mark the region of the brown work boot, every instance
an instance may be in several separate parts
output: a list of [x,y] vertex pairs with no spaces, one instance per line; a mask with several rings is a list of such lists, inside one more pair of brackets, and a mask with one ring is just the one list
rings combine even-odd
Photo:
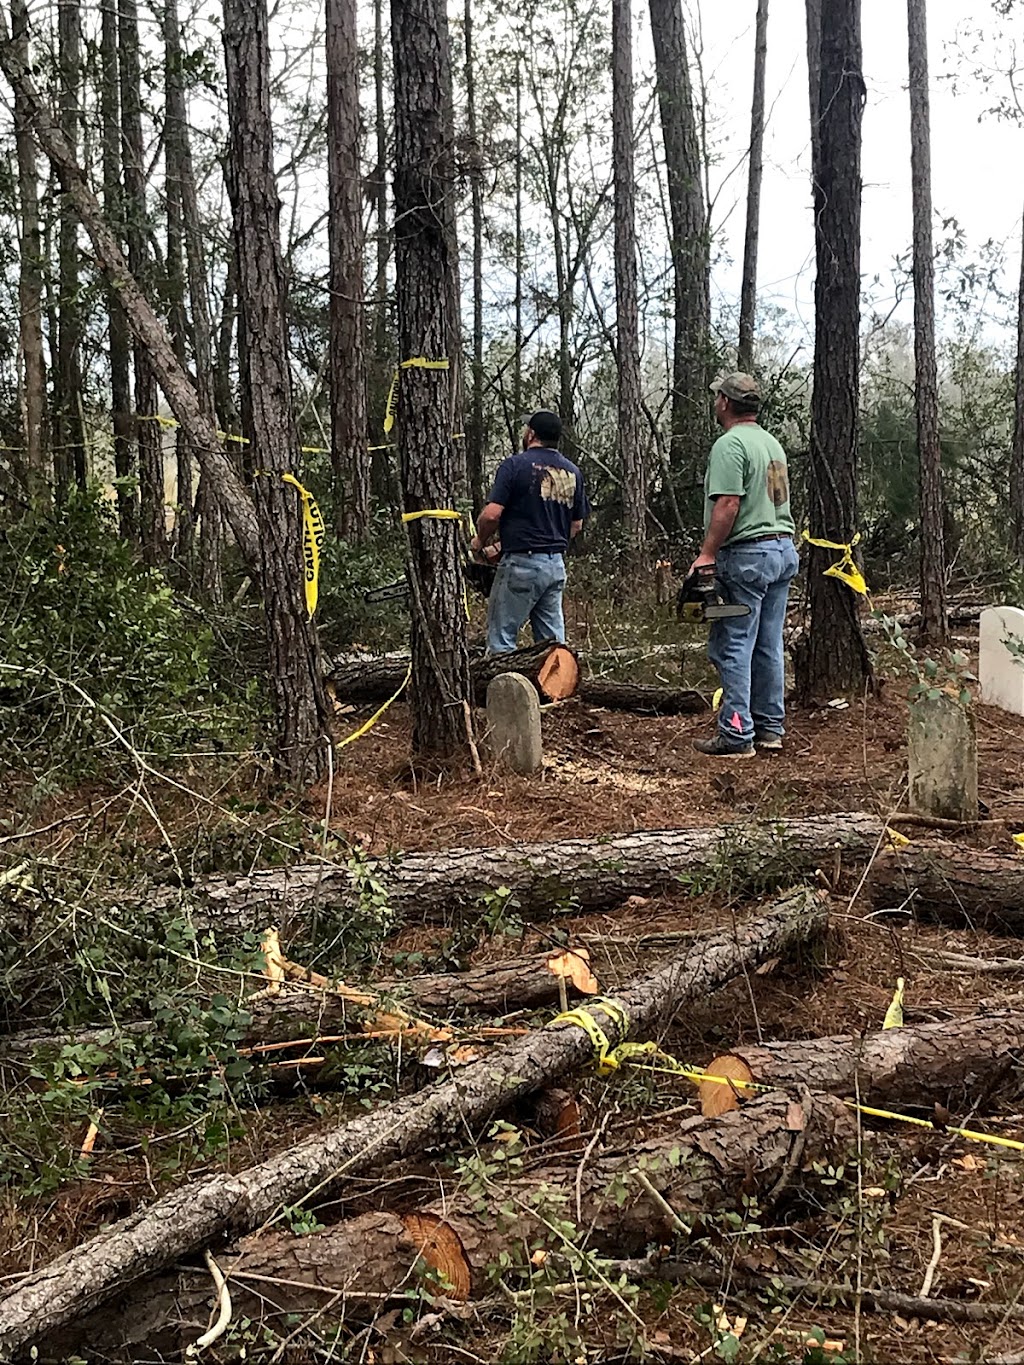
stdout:
[[755,757],[755,751],[752,744],[732,746],[727,743],[719,732],[711,739],[694,741],[693,746],[694,750],[705,755],[724,758],[743,759]]

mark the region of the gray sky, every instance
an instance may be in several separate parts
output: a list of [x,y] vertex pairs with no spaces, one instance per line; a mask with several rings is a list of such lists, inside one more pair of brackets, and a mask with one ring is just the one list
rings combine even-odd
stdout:
[[[929,37],[932,131],[933,202],[937,215],[955,217],[966,232],[973,255],[989,237],[1007,246],[1006,284],[1015,290],[1021,250],[1021,214],[1024,201],[1024,129],[979,116],[994,102],[994,94],[968,79],[957,94],[946,77],[954,68],[950,46],[963,26],[987,26],[990,36],[982,55],[992,65],[1007,62],[1006,46],[995,41],[990,0],[929,0]],[[803,0],[772,0],[769,16],[767,98],[770,120],[766,136],[758,290],[811,323],[814,269],[809,180],[808,104]],[[880,302],[892,298],[891,272],[896,255],[908,249],[911,232],[910,171],[906,14],[904,0],[863,0],[864,75],[867,87],[862,168],[864,181],[862,271],[866,281],[881,274]],[[735,264],[716,271],[715,290],[732,299],[739,291],[746,167],[735,170],[749,139],[749,108],[752,74],[754,0],[723,10],[719,0],[697,0],[704,28],[705,64],[722,157],[716,180],[732,172],[717,201],[716,221]],[[909,320],[913,303],[909,295],[897,316]]]

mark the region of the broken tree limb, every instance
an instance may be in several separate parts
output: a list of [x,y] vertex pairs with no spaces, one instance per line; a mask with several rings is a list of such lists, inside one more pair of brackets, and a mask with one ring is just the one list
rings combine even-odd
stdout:
[[978,928],[1015,936],[1024,934],[1024,858],[1018,853],[1006,854],[985,852],[948,843],[936,843],[918,848],[912,846],[882,853],[872,866],[866,889],[873,910],[906,908],[920,919],[959,927]]
[[739,1046],[709,1062],[705,1070],[711,1075],[721,1075],[731,1061],[740,1061],[748,1073],[730,1072],[734,1077],[787,1089],[799,1083],[843,1097],[861,1096],[865,1101],[908,1104],[941,1102],[958,1109],[987,1096],[1014,1076],[1024,1050],[1024,1012],[1004,1011],[985,1016],[881,1030],[860,1037],[840,1036]]
[[[692,879],[706,885],[711,877],[724,890],[791,884],[823,867],[830,877],[839,857],[867,861],[882,839],[883,825],[875,815],[855,813],[802,819],[739,823],[709,828],[644,831],[621,835],[486,848],[460,848],[410,855],[397,862],[374,861],[368,869],[384,890],[397,922],[443,922],[457,912],[464,918],[498,887],[507,887],[519,913],[529,916],[549,915],[563,901],[584,912],[613,908],[631,896],[677,892]],[[261,931],[272,919],[295,937],[314,908],[342,913],[359,908],[360,882],[347,865],[317,863],[256,871],[246,876],[212,876],[187,892],[196,924]],[[177,904],[182,894],[176,890],[149,897],[151,908]]]
[[[586,1255],[639,1256],[653,1243],[672,1245],[677,1232],[758,1198],[762,1207],[787,1174],[796,1189],[815,1163],[842,1161],[856,1140],[856,1120],[836,1098],[802,1091],[799,1099],[777,1091],[718,1119],[690,1117],[649,1140],[598,1152],[581,1165],[578,1155],[567,1155],[520,1174],[503,1168],[504,1144],[484,1156],[486,1190],[461,1191],[448,1170],[441,1179],[444,1196],[408,1211],[370,1210],[303,1238],[277,1226],[250,1236],[217,1257],[239,1311],[261,1325],[280,1329],[285,1315],[324,1311],[327,1321],[367,1319],[390,1297],[415,1299],[420,1286],[456,1301],[492,1292],[496,1266],[508,1264],[502,1280],[512,1291],[542,1262],[572,1266],[586,1279]],[[208,1279],[193,1271],[142,1285],[111,1310],[77,1321],[45,1350],[70,1354],[84,1341],[116,1352],[140,1343],[174,1352],[198,1335],[208,1319]]]
[[[409,1153],[458,1141],[499,1111],[586,1065],[594,1057],[592,1040],[581,1027],[565,1024],[535,1031],[455,1073],[449,1080],[307,1139],[240,1173],[216,1175],[184,1186],[111,1225],[50,1264],[26,1275],[0,1302],[0,1359],[24,1354],[40,1336],[105,1303],[137,1279],[165,1269],[181,1257],[259,1227],[280,1208]],[[761,917],[695,941],[661,969],[637,979],[619,995],[633,1037],[646,1037],[667,1024],[684,1003],[700,999],[768,959],[791,954],[827,927],[827,904],[822,894],[802,889],[780,898]],[[602,1024],[612,1046],[622,1040],[620,1026],[613,1019]]]

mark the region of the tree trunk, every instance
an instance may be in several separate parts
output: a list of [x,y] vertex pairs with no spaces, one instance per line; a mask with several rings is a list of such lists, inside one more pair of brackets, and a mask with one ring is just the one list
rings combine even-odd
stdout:
[[676,478],[682,484],[688,515],[696,515],[699,508],[699,472],[703,465],[710,428],[708,388],[710,305],[709,238],[699,142],[689,71],[689,59],[681,0],[649,0],[671,222],[671,246],[674,281],[674,322],[670,464]]
[[785,1089],[800,1085],[875,1104],[930,1104],[938,1101],[958,1111],[989,1100],[993,1091],[1014,1077],[1017,1056],[1024,1045],[1024,1013],[1005,1011],[987,1016],[881,1030],[861,1036],[839,1036],[738,1046],[707,1064],[706,1073],[742,1079],[736,1070],[725,1065],[737,1059],[745,1065],[753,1081]]
[[[142,101],[137,0],[117,0],[124,195],[129,268],[144,293],[150,286],[145,150],[142,127]],[[140,510],[140,538],[144,560],[149,564],[163,563],[167,553],[162,430],[157,420],[158,396],[156,375],[146,345],[137,338],[134,345],[134,417],[138,456]]]
[[[188,363],[188,325],[185,303],[184,224],[183,189],[185,170],[182,144],[187,135],[187,114],[184,95],[179,23],[176,0],[164,0],[165,114],[164,138],[167,228],[166,281],[169,323],[175,355],[184,370]],[[175,503],[175,555],[186,567],[191,563],[194,529],[194,501],[192,471],[193,453],[185,432],[179,427],[175,433],[177,485]],[[197,357],[195,364],[197,378],[203,373]]]
[[915,346],[915,403],[919,472],[919,505],[921,625],[921,641],[930,645],[944,644],[948,631],[946,616],[946,572],[943,534],[944,510],[939,423],[937,365],[936,360],[930,140],[930,113],[926,15],[925,0],[907,0],[913,227],[914,336]]
[[[25,487],[30,503],[42,504],[49,497],[47,416],[46,411],[46,374],[42,320],[42,255],[36,153],[29,112],[20,98],[16,96],[14,107],[19,194],[19,337],[24,366],[23,432],[25,445],[24,462]],[[12,36],[21,62],[29,64],[29,18],[25,0],[11,0]]]
[[317,779],[325,767],[329,715],[317,631],[303,596],[303,517],[298,491],[283,478],[300,471],[299,439],[292,412],[284,273],[279,231],[279,204],[274,172],[270,99],[268,22],[265,0],[224,0],[224,33],[230,137],[229,184],[239,276],[240,318],[245,338],[242,378],[248,418],[248,450],[256,474],[253,489],[260,530],[258,578],[265,612],[271,684],[275,715],[275,765],[285,780],[301,786]]
[[[814,149],[814,217],[816,250],[814,375],[809,470],[808,509],[811,536],[841,543],[852,543],[857,524],[857,459],[859,435],[861,152],[861,127],[865,92],[861,71],[860,0],[835,0],[822,13],[818,104],[812,100],[812,142]],[[862,688],[872,673],[859,621],[859,597],[844,583],[823,573],[836,559],[836,551],[810,546],[807,571],[810,628],[796,657],[798,698],[805,704]]]
[[708,699],[702,694],[694,690],[623,682],[596,678],[581,680],[577,693],[580,701],[591,706],[651,715],[687,715],[702,714],[709,709]]
[[897,852],[884,852],[873,864],[868,884],[870,903],[877,909],[908,905],[918,919],[1018,936],[1024,934],[1024,860],[1018,855],[985,852],[947,844],[935,844],[922,849],[905,848]]
[[[579,682],[579,665],[576,656],[567,646],[543,642],[501,655],[476,657],[470,662],[471,678],[477,701],[483,703],[488,684],[501,673],[518,672],[528,677],[546,700],[561,700],[576,693]],[[395,693],[406,675],[409,660],[400,658],[368,658],[361,660],[336,664],[330,673],[330,681],[337,696],[346,701],[384,701]]]
[[[470,916],[497,887],[507,887],[523,916],[544,918],[556,913],[560,902],[571,901],[580,913],[613,909],[632,895],[678,894],[682,880],[716,877],[731,891],[785,884],[826,865],[831,871],[844,855],[858,863],[867,860],[882,835],[878,819],[860,813],[749,825],[745,824],[686,830],[643,831],[625,835],[486,848],[453,849],[406,856],[401,862],[374,864],[374,875],[384,888],[397,923],[444,922],[457,907]],[[289,868],[258,870],[246,876],[212,876],[192,888],[197,924],[261,932],[269,922],[278,922],[286,938],[299,938],[313,910],[343,912],[359,905],[360,885],[347,867],[301,864]],[[153,909],[178,904],[179,892],[163,892],[150,897]]]
[[754,337],[756,314],[757,270],[761,186],[762,182],[767,44],[768,0],[758,0],[755,27],[755,45],[745,231],[740,303],[737,363],[739,371],[751,373],[754,363]]
[[472,221],[472,291],[473,313],[472,352],[472,389],[469,420],[466,431],[466,458],[469,492],[475,517],[485,502],[484,475],[484,385],[483,282],[483,157],[478,128],[473,30],[472,0],[465,0],[464,20],[466,109],[468,124]]
[[[799,1100],[775,1093],[717,1119],[691,1117],[625,1149],[600,1151],[582,1166],[576,1154],[549,1161],[513,1179],[502,1173],[489,1177],[488,1198],[474,1200],[456,1190],[448,1199],[397,1212],[388,1208],[363,1212],[303,1238],[275,1228],[245,1238],[217,1261],[229,1280],[234,1308],[257,1326],[283,1333],[288,1316],[324,1312],[328,1321],[361,1321],[380,1312],[382,1298],[409,1299],[440,1281],[446,1299],[458,1301],[483,1296],[493,1289],[495,1267],[505,1266],[501,1281],[513,1289],[529,1276],[531,1255],[539,1244],[561,1249],[552,1239],[550,1208],[568,1209],[560,1226],[571,1246],[597,1257],[641,1256],[651,1244],[671,1244],[678,1233],[678,1220],[694,1222],[706,1211],[744,1210],[750,1197],[769,1201],[781,1182],[796,1190],[807,1172],[845,1159],[857,1137],[854,1116],[835,1098],[803,1090]],[[146,1282],[112,1309],[91,1315],[43,1343],[46,1356],[74,1354],[86,1341],[106,1354],[142,1346],[176,1356],[201,1334],[209,1318],[209,1276],[186,1270]]]
[[259,536],[253,504],[221,446],[213,425],[201,410],[193,387],[175,358],[169,336],[127,266],[118,243],[65,138],[52,121],[28,71],[10,45],[4,9],[0,5],[0,67],[29,112],[37,140],[48,157],[58,179],[90,236],[96,261],[121,300],[134,333],[147,348],[158,377],[177,419],[187,428],[226,517],[249,565],[256,564]]
[[624,583],[644,573],[647,557],[646,515],[647,507],[647,473],[642,442],[640,353],[637,278],[635,203],[635,158],[633,105],[634,97],[631,0],[612,0],[612,87],[615,287],[616,299],[617,436],[619,445],[626,558]]
[[[131,352],[130,332],[122,301],[116,288],[109,282],[106,289],[114,463],[119,531],[122,539],[135,544],[139,534],[139,512],[137,488],[132,486],[136,465],[132,441],[131,392],[129,375]],[[117,14],[113,2],[101,6],[101,107],[103,130],[103,207],[107,221],[115,231],[123,235],[123,198],[121,188],[122,165]]]
[[[80,350],[83,332],[82,315],[79,297],[79,270],[76,215],[67,195],[61,197],[58,256],[60,297],[56,338],[57,360],[54,378],[54,419],[52,423],[56,494],[59,503],[65,501],[73,481],[83,491],[86,484],[85,449],[81,416],[82,386]],[[74,156],[78,143],[81,85],[81,32],[78,0],[58,0],[58,60],[60,127]]]
[[370,497],[365,351],[364,284],[364,238],[362,208],[361,143],[356,0],[327,0],[325,49],[327,66],[330,295],[330,381],[331,451],[334,480],[335,528],[344,538],[359,542],[369,533]]
[[[401,363],[421,356],[428,361],[455,361],[449,353],[452,331],[453,162],[452,97],[447,17],[441,0],[391,0],[395,104],[395,155],[394,194],[399,351]],[[409,523],[408,572],[411,590],[413,750],[418,757],[444,762],[467,752],[467,719],[464,707],[470,696],[465,610],[457,523],[426,516]],[[451,435],[451,370],[409,366],[399,370],[397,413],[403,509],[406,513],[452,509],[458,467]]]
[[[238,1236],[260,1226],[274,1211],[344,1177],[350,1180],[408,1153],[458,1142],[496,1113],[592,1061],[594,1049],[589,1035],[576,1025],[539,1029],[464,1068],[452,1079],[392,1103],[325,1133],[317,1133],[283,1152],[237,1174],[218,1174],[189,1184],[114,1223],[47,1266],[25,1275],[0,1303],[0,1353],[12,1356],[82,1315],[84,1308],[97,1309],[142,1277],[162,1270],[223,1236]],[[790,954],[827,926],[827,907],[817,894],[800,890],[778,901],[767,913],[732,930],[691,943],[684,954],[649,975],[641,977],[617,996],[634,1037],[657,1036],[678,1010],[773,957]],[[621,1041],[623,1032],[613,1019],[604,1026],[611,1047]],[[791,1142],[787,1132],[784,1159],[790,1160]]]
[[[515,189],[515,261],[514,314],[513,411],[511,435],[515,446],[518,439],[518,423],[524,418],[523,360],[524,338],[523,307],[524,302],[523,281],[525,274],[525,243],[523,221],[523,138],[522,75],[521,64],[517,61],[515,65],[515,144],[514,167]],[[1024,503],[1024,484],[1022,484],[1022,503]]]
[[1019,562],[1024,566],[1024,238],[1022,240],[1017,316],[1017,345],[1015,375],[1015,414],[1011,453],[1009,482],[1012,538],[1014,549]]

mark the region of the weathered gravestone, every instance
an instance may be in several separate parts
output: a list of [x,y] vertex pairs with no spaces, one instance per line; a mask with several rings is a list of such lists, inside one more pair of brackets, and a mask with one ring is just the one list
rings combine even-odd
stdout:
[[937,697],[920,699],[911,705],[908,736],[909,764],[909,803],[911,811],[923,815],[965,822],[978,820],[977,748],[973,713],[954,697],[942,691]]
[[1024,609],[1003,606],[984,609],[980,615],[979,636],[979,678],[981,701],[1018,715],[1024,715],[1024,659],[1014,651],[1014,646],[1024,650]]
[[541,717],[538,694],[530,681],[522,674],[510,672],[498,676],[488,685],[486,706],[488,727],[488,749],[499,767],[520,774],[534,774],[542,765]]

